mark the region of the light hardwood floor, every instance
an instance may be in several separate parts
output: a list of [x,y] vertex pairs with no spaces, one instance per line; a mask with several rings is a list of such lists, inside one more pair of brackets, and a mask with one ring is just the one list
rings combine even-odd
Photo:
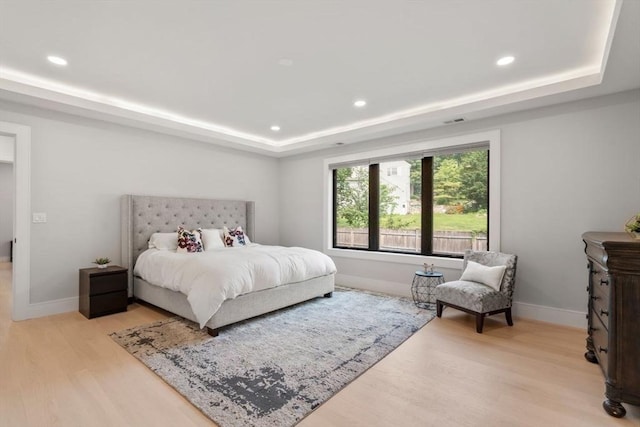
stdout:
[[[303,426],[640,426],[640,408],[625,404],[629,414],[623,419],[613,419],[602,411],[603,379],[598,367],[583,359],[585,333],[581,330],[516,319],[514,327],[508,327],[501,316],[487,320],[484,335],[476,334],[472,317],[448,308],[441,319],[435,319],[406,342],[301,422]],[[110,339],[107,333],[164,318],[167,313],[136,304],[130,306],[127,312],[89,320],[76,312],[20,322],[10,321],[10,263],[0,264],[0,426],[208,426],[215,425],[169,386]]]

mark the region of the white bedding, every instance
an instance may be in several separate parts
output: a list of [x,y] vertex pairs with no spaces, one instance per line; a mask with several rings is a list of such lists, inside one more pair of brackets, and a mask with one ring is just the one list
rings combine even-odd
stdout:
[[138,256],[133,273],[151,284],[181,292],[186,296],[202,329],[220,307],[224,300],[231,299],[243,294],[278,286],[289,283],[294,283],[335,273],[337,269],[331,258],[320,252],[304,248],[272,246],[252,244],[242,247],[232,247],[197,253],[179,253],[163,250],[149,249]]

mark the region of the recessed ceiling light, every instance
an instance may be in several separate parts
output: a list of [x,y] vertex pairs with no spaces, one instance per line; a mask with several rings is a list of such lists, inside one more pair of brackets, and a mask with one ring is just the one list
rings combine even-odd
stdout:
[[506,56],[501,58],[495,63],[499,66],[505,66],[510,64],[514,62],[515,58],[512,56]]
[[276,132],[281,130],[280,126],[276,125],[274,125],[270,127],[271,130]]
[[352,104],[356,107],[361,108],[367,105],[367,102],[364,100],[357,100]]
[[51,55],[47,57],[47,60],[52,63],[59,66],[65,66],[68,64],[67,60],[63,58],[58,56]]

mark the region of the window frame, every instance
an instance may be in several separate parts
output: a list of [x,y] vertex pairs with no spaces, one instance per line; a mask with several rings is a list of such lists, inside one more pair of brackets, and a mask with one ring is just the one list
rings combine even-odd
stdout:
[[[500,251],[500,129],[446,138],[420,141],[392,147],[324,159],[325,178],[324,182],[325,208],[323,214],[323,232],[324,238],[323,247],[326,254],[337,257],[410,264],[432,263],[439,267],[461,268],[462,259],[446,255],[427,255],[375,250],[378,236],[372,238],[373,230],[379,231],[369,224],[369,249],[337,248],[333,247],[336,237],[337,229],[335,221],[336,197],[334,193],[334,177],[336,168],[367,164],[374,165],[384,161],[405,157],[422,158],[424,168],[425,159],[433,160],[429,157],[445,152],[486,147],[489,151],[488,227],[490,231],[488,235],[489,250]],[[423,190],[428,189],[432,192],[431,177],[427,174],[422,174]],[[429,215],[422,215],[422,230],[432,227]],[[422,239],[422,252],[432,252],[424,246],[433,244],[429,239]],[[370,209],[379,207],[370,199]],[[370,176],[370,187],[374,177]],[[379,178],[380,171],[378,166],[377,177]],[[432,195],[426,199],[432,202]],[[374,190],[369,194],[378,194]],[[422,208],[429,210],[429,205]]]

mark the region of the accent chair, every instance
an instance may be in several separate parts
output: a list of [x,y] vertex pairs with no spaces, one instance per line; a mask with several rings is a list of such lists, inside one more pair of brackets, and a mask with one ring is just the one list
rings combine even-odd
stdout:
[[494,284],[500,289],[496,290],[489,286],[475,281],[461,280],[447,282],[436,287],[435,292],[437,317],[442,317],[443,306],[448,306],[476,316],[476,332],[482,333],[485,316],[504,312],[509,326],[513,326],[511,311],[515,280],[517,259],[517,255],[496,252],[467,250],[464,255],[463,274],[461,279],[465,277],[465,271],[470,261],[489,267],[506,266],[501,281]]

